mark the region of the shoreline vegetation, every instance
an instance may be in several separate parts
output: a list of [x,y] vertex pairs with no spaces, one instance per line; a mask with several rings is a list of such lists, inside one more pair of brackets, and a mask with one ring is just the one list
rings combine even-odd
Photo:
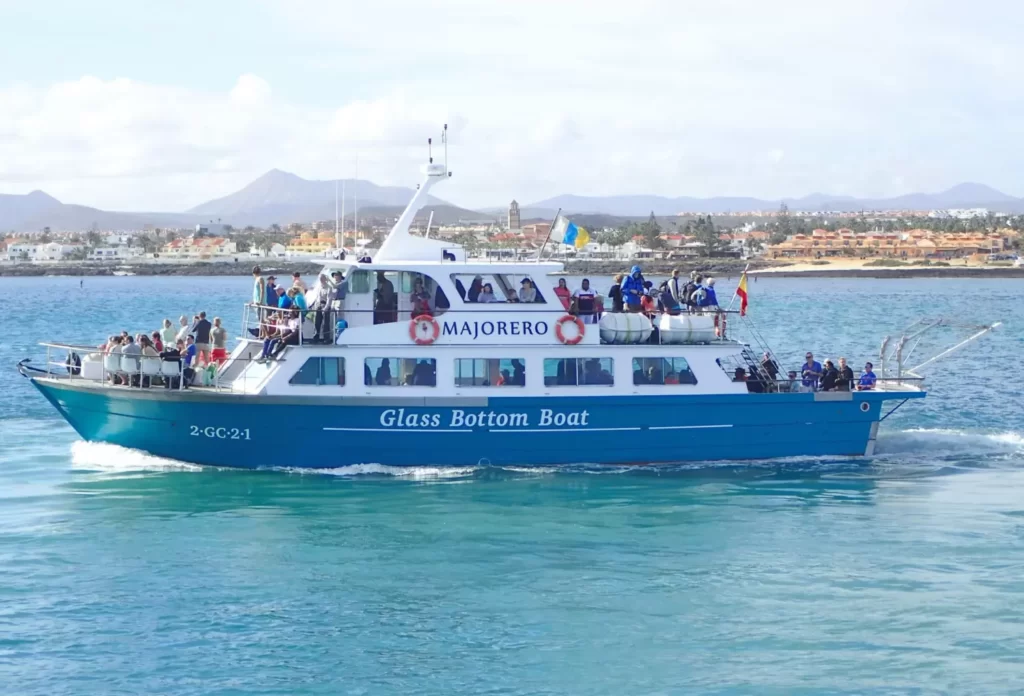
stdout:
[[[906,262],[888,259],[863,262],[848,260],[829,261],[817,260],[795,260],[791,263],[761,259],[743,260],[727,258],[695,258],[674,260],[644,259],[636,260],[649,275],[665,275],[677,267],[686,274],[691,270],[722,278],[737,276],[749,266],[749,273],[767,277],[868,278],[1024,278],[1024,268],[1010,265],[965,265],[960,262]],[[297,271],[304,275],[316,275],[322,267],[321,263],[308,260],[270,259],[255,259],[236,262],[207,262],[162,264],[150,263],[91,264],[73,263],[37,264],[29,263],[0,265],[0,277],[89,276],[247,276],[256,262],[266,273],[287,274]],[[565,275],[610,276],[626,270],[633,263],[619,260],[570,260],[565,263]]]

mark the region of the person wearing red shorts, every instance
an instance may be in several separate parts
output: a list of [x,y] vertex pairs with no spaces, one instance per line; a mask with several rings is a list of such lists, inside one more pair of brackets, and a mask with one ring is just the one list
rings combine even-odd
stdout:
[[210,336],[212,343],[212,349],[210,357],[211,361],[215,362],[219,365],[224,363],[227,359],[226,343],[227,339],[227,331],[222,326],[221,317],[214,317],[213,326],[210,332]]

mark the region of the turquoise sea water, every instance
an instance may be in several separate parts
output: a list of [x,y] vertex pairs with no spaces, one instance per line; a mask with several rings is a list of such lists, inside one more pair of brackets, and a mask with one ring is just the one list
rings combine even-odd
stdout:
[[974,321],[1004,320],[1004,328],[930,372],[931,396],[899,410],[883,424],[877,456],[869,461],[815,459],[626,469],[575,468],[568,472],[491,469],[389,471],[371,464],[328,473],[258,472],[199,469],[104,445],[82,443],[12,367],[21,356],[42,357],[34,343],[50,338],[91,343],[119,330],[153,330],[162,318],[205,309],[237,330],[249,283],[245,278],[87,278],[0,279],[8,310],[0,328],[0,694],[986,694],[1021,693],[1024,674],[1024,400],[1020,393],[1024,281],[763,279],[751,284],[751,317],[792,368],[808,348],[821,357],[845,356],[858,367],[877,353],[878,339],[920,316],[951,315]]

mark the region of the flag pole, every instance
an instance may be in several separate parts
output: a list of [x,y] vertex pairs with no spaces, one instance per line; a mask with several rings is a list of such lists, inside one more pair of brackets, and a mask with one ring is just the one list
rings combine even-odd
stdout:
[[538,261],[543,260],[543,253],[546,247],[547,243],[550,239],[551,233],[554,228],[559,216],[560,216],[561,208],[559,208],[552,222],[547,235],[541,249],[538,254]]
[[[724,311],[729,312],[734,303],[737,296],[738,296],[738,292],[739,282],[730,301],[729,307]],[[746,274],[749,269],[749,263],[748,263],[741,274],[741,280]]]

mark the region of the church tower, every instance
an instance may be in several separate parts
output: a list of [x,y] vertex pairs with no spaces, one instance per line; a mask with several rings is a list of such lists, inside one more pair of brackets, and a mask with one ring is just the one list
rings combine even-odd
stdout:
[[508,230],[517,230],[521,229],[520,209],[517,201],[513,200],[510,205],[508,211]]

